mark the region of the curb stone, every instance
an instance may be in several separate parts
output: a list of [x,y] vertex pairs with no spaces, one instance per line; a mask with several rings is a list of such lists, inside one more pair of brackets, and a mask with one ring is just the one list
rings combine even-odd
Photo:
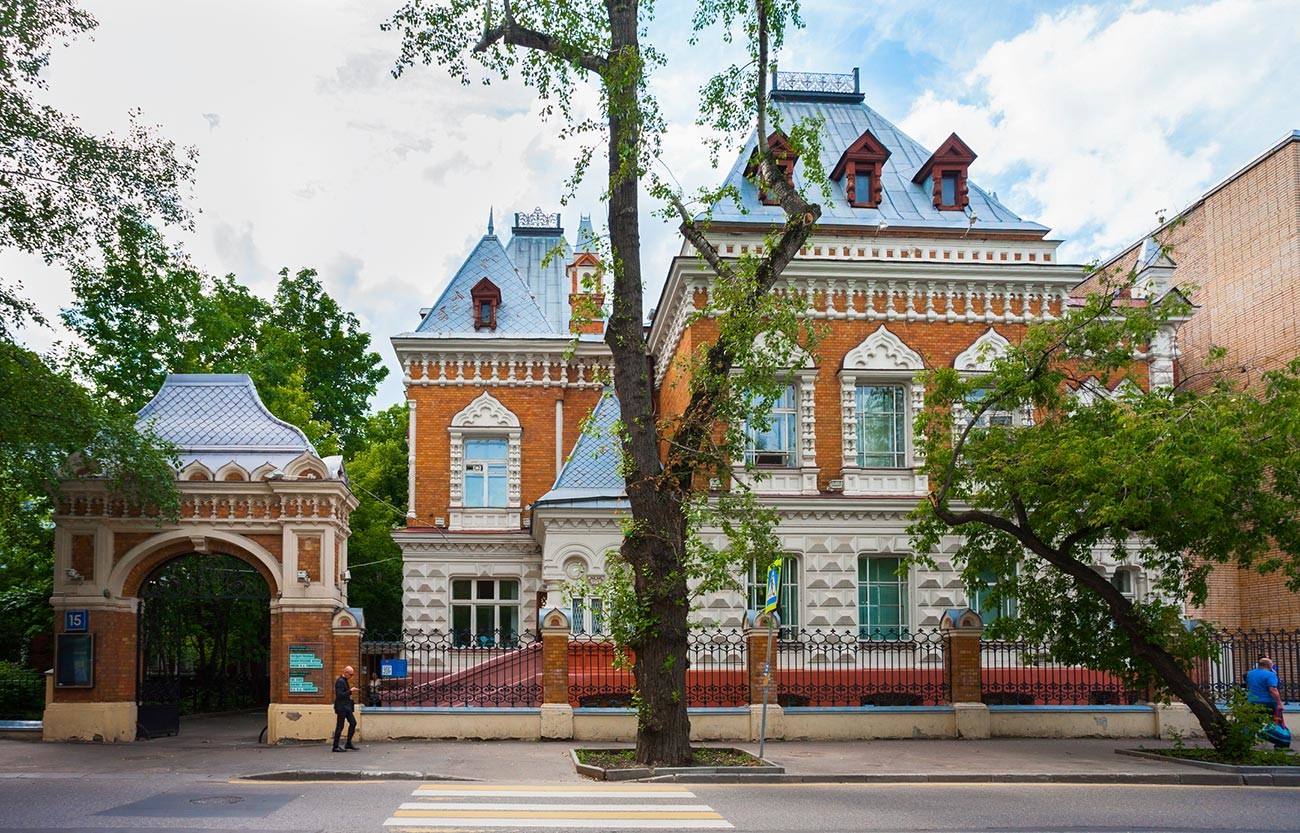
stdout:
[[242,781],[356,781],[389,780],[448,781],[475,781],[479,779],[466,778],[414,771],[392,771],[370,770],[350,771],[328,770],[290,770],[284,771],[251,774],[236,777]]

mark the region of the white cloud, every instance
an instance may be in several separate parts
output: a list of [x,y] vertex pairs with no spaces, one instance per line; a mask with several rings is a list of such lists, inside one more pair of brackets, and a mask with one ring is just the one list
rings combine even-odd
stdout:
[[1075,259],[1106,255],[1154,225],[1155,211],[1180,209],[1216,181],[1258,154],[1300,121],[1300,106],[1288,80],[1300,77],[1300,20],[1289,0],[1224,0],[1172,11],[1134,7],[1116,16],[1105,16],[1097,8],[1078,8],[1039,18],[1028,31],[992,46],[965,79],[973,93],[963,101],[927,92],[916,103],[901,125],[925,144],[934,145],[954,129],[981,155],[972,176],[1017,210],[1071,238],[1062,254]]

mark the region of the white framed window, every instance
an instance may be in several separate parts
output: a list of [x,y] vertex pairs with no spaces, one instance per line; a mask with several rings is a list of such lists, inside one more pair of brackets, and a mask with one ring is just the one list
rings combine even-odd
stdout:
[[1111,583],[1129,602],[1134,603],[1139,600],[1137,573],[1137,567],[1118,567],[1109,579]]
[[786,385],[780,394],[773,402],[766,420],[759,422],[751,420],[746,422],[746,462],[758,466],[793,468],[799,466],[798,439],[799,414],[795,385]]
[[898,574],[904,560],[898,556],[880,555],[861,555],[858,560],[858,595],[859,633],[862,638],[887,640],[900,638],[908,635],[910,602],[908,577],[906,573]]
[[840,372],[842,424],[842,466],[843,490],[846,495],[909,494],[924,495],[928,489],[913,433],[914,416],[923,408],[924,389],[915,379],[924,368],[922,357],[882,324],[862,342],[846,354]]
[[[958,355],[954,361],[954,368],[966,375],[978,378],[980,374],[988,373],[997,359],[1005,354],[1010,347],[1010,342],[990,327],[984,334]],[[995,406],[979,416],[975,423],[976,429],[1018,427],[1033,424],[1033,413],[1031,408],[1010,409]],[[976,412],[990,393],[985,388],[976,388],[967,398],[967,402],[955,404],[953,410],[954,437],[959,435],[971,422]]]
[[903,468],[907,466],[907,429],[908,425],[907,386],[900,384],[858,384],[855,391],[857,447],[857,464],[862,467]]
[[518,641],[520,617],[520,599],[519,580],[512,579],[456,578],[451,581],[451,627],[454,644],[459,647],[493,647],[514,645]]
[[498,507],[504,509],[507,505],[507,463],[508,441],[505,437],[488,439],[466,439],[464,443],[464,507],[471,508]]
[[996,604],[992,603],[991,598],[993,588],[998,584],[997,577],[991,571],[984,571],[980,573],[978,586],[967,588],[970,608],[981,616],[981,620],[986,627],[1003,618],[1010,618],[1015,616],[1018,610],[1018,605],[1014,598],[1003,598]]
[[[780,634],[782,638],[789,638],[798,632],[801,623],[800,612],[800,562],[798,556],[786,554],[782,559],[777,611],[780,623]],[[761,564],[752,561],[748,567],[746,578],[746,591],[748,608],[752,610],[762,610],[766,604],[767,578],[769,564]]]
[[521,524],[522,430],[518,418],[490,394],[485,391],[453,417],[449,428],[449,456],[450,460],[449,509],[451,529],[519,529]]
[[570,599],[570,612],[571,632],[575,634],[604,635],[608,633],[604,611],[604,600],[599,597],[584,597],[578,596]]
[[963,406],[959,406],[954,417],[954,426],[957,433],[961,433],[973,418],[976,429],[993,427],[1002,428],[1013,427],[1016,423],[1014,412],[994,406],[975,417],[989,393],[986,389],[980,388],[973,391],[966,397],[966,401]]

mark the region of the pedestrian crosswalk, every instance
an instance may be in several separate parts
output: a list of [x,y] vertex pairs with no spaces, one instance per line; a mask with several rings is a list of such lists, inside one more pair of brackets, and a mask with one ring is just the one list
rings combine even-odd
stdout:
[[695,795],[685,787],[665,785],[616,785],[596,784],[570,785],[468,784],[463,781],[421,785],[413,792],[411,801],[403,802],[384,826],[410,832],[473,828],[646,829],[729,829],[733,826],[707,804],[694,803]]

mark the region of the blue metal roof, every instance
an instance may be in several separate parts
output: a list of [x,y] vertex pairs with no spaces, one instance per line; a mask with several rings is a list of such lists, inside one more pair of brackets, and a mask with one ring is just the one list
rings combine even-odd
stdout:
[[273,416],[262,402],[249,376],[244,374],[170,374],[154,397],[137,415],[137,428],[150,428],[156,435],[186,451],[214,450],[254,452],[263,451],[292,452],[296,455],[314,449],[300,429]]
[[620,417],[620,407],[612,388],[607,388],[590,416],[584,423],[583,430],[551,490],[537,500],[535,506],[550,503],[578,503],[592,507],[626,507],[625,482],[619,470],[620,457],[615,426]]
[[[491,233],[484,235],[417,328],[416,333],[455,337],[552,336],[565,332],[552,326],[496,235]],[[495,330],[475,330],[471,292],[473,286],[486,277],[501,290],[501,302],[497,312],[497,326]]]
[[[939,210],[933,204],[931,188],[910,182],[934,150],[925,148],[865,104],[843,100],[801,100],[787,94],[775,102],[784,126],[812,117],[824,119],[823,145],[821,162],[828,176],[846,149],[867,130],[891,152],[882,169],[882,198],[879,208],[855,208],[849,204],[844,182],[830,182],[832,198],[826,202],[816,187],[805,188],[813,201],[822,203],[821,225],[861,225],[874,228],[881,222],[906,227],[964,229],[972,227],[968,212]],[[771,224],[785,219],[781,207],[762,203],[755,185],[744,178],[744,171],[756,145],[756,133],[752,133],[726,180],[738,189],[743,212],[729,198],[714,206],[713,221]],[[1047,227],[1019,217],[974,183],[969,183],[969,210],[976,216],[975,229],[1045,232]],[[807,186],[802,177],[803,163],[796,163],[793,179],[798,187]]]
[[567,264],[572,260],[573,252],[566,239],[560,221],[560,214],[546,213],[539,207],[532,212],[516,213],[510,241],[505,251],[528,287],[552,330],[559,333],[567,333],[571,314],[568,298]]

